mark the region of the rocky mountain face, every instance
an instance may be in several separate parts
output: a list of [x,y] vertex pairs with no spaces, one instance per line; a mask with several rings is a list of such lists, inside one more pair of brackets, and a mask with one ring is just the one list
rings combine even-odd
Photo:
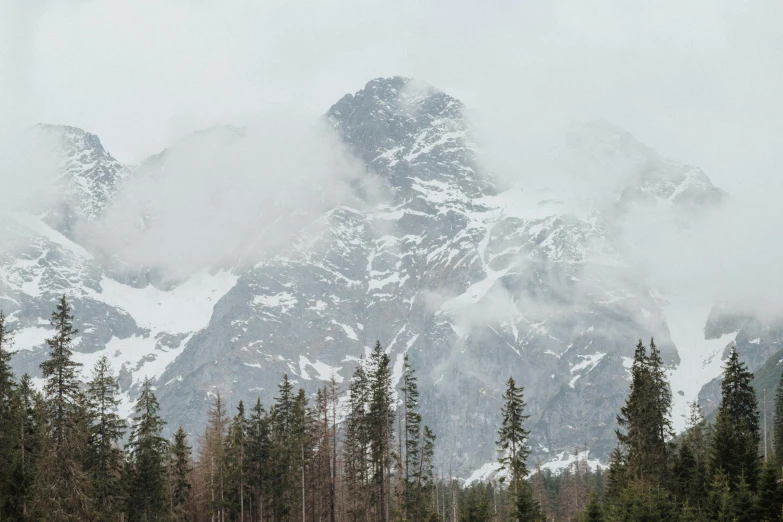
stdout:
[[[525,387],[534,459],[555,466],[586,446],[590,459],[605,461],[614,444],[615,414],[627,394],[629,361],[638,338],[655,337],[674,378],[675,424],[681,427],[685,401],[694,399],[701,387],[719,374],[720,353],[732,339],[760,346],[750,358],[757,368],[772,354],[773,339],[754,339],[752,318],[739,323],[717,317],[685,324],[704,345],[684,346],[670,326],[677,289],[645,288],[623,257],[625,239],[616,231],[633,205],[651,205],[656,212],[695,211],[719,204],[725,195],[700,169],[660,157],[627,133],[599,121],[572,132],[567,141],[585,170],[613,179],[612,192],[594,200],[568,201],[554,194],[506,187],[484,168],[461,103],[443,92],[400,77],[372,80],[356,94],[343,97],[324,115],[327,123],[365,168],[365,177],[354,184],[354,195],[305,226],[290,249],[259,257],[249,265],[208,267],[173,287],[156,287],[138,274],[155,267],[121,271],[106,253],[95,252],[74,233],[80,223],[99,220],[133,172],[112,158],[94,135],[68,127],[44,126],[38,131],[56,134],[61,162],[52,182],[62,183],[63,205],[37,212],[8,211],[0,218],[5,244],[0,261],[0,301],[16,331],[16,371],[40,375],[37,366],[45,356],[46,321],[56,297],[64,292],[73,299],[80,335],[76,355],[87,369],[101,355],[107,355],[120,374],[126,413],[143,377],[153,378],[170,429],[182,424],[193,434],[201,429],[209,399],[218,391],[233,404],[240,399],[271,402],[284,372],[311,393],[333,375],[344,391],[357,362],[378,339],[391,355],[397,379],[407,352],[420,380],[424,421],[438,433],[437,465],[465,477],[496,458],[494,446],[505,380],[512,376]],[[165,171],[166,153],[145,163]]]

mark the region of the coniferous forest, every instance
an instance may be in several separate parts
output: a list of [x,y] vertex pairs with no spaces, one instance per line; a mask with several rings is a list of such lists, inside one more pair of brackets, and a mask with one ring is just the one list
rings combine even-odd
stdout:
[[523,388],[510,377],[506,383],[497,438],[500,472],[489,481],[469,484],[439,475],[434,464],[436,434],[422,422],[416,373],[406,357],[400,384],[393,383],[391,362],[380,343],[358,364],[346,390],[332,380],[310,397],[283,375],[273,404],[227,404],[219,394],[212,397],[204,431],[192,437],[179,427],[169,439],[152,383],[145,379],[130,420],[119,417],[119,383],[106,357],[98,359],[86,383],[71,350],[75,337],[72,309],[63,295],[52,315],[48,359],[41,364],[43,387],[37,390],[28,374],[17,379],[10,367],[13,339],[0,312],[0,520],[95,521],[399,522],[608,521],[783,521],[783,380],[778,384],[771,450],[762,441],[757,395],[751,385],[752,376],[733,349],[724,367],[720,404],[714,422],[708,422],[694,403],[686,432],[675,435],[671,420],[671,393],[662,357],[653,340],[635,347],[628,397],[617,415],[617,444],[606,469],[591,469],[584,460],[558,474],[527,467],[530,455]]

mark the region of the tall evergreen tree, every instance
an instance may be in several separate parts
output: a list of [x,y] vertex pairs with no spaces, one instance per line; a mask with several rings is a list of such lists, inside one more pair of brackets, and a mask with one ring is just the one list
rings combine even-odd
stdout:
[[271,502],[271,514],[274,520],[287,520],[295,508],[294,488],[296,483],[295,478],[295,460],[299,448],[295,446],[293,435],[295,421],[293,385],[286,374],[282,382],[278,386],[278,394],[271,412],[272,422],[271,472],[269,482],[269,494]]
[[777,385],[775,395],[773,429],[773,443],[774,457],[780,467],[783,467],[783,375],[782,373]]
[[[15,393],[15,386],[14,375],[10,366],[10,360],[14,352],[11,351],[12,341],[11,335],[6,326],[6,318],[4,312],[0,309],[0,462],[11,463],[14,459],[16,442],[14,434],[19,432],[15,422],[17,418],[13,413]],[[0,466],[0,521],[11,509],[11,491],[13,487],[12,466]]]
[[76,418],[80,392],[78,376],[78,369],[82,365],[73,360],[72,344],[75,336],[78,332],[73,326],[73,319],[72,310],[64,294],[58,302],[56,310],[52,314],[50,323],[55,331],[55,336],[45,340],[50,350],[48,359],[40,364],[45,382],[44,391],[51,410],[51,430],[55,447],[59,448],[68,443],[67,438]]
[[149,379],[145,378],[139,398],[135,406],[131,432],[127,447],[130,460],[130,478],[128,502],[129,521],[148,521],[162,519],[169,512],[166,495],[166,470],[169,449],[167,440],[161,436],[165,423],[159,415],[159,404]]
[[780,481],[780,473],[779,468],[774,460],[770,459],[765,463],[762,474],[759,488],[758,501],[758,510],[759,519],[765,522],[770,522],[780,520],[783,510],[783,487]]
[[170,459],[169,464],[171,480],[169,485],[170,491],[170,510],[174,521],[184,521],[192,519],[193,514],[187,510],[192,488],[191,478],[192,466],[191,448],[188,444],[187,435],[183,428],[179,427],[173,437],[173,441],[170,446]]
[[499,461],[510,480],[510,488],[515,495],[520,493],[520,481],[524,479],[528,473],[526,462],[530,454],[527,442],[530,432],[524,428],[524,422],[530,417],[523,412],[526,406],[523,397],[523,388],[516,385],[513,377],[509,377],[503,397],[505,402],[501,410],[502,418],[502,425],[499,431],[498,447],[500,455]]
[[621,450],[624,469],[629,478],[659,482],[666,479],[669,466],[667,446],[669,440],[673,435],[670,417],[671,395],[659,351],[652,340],[649,357],[641,339],[636,346],[631,373],[631,383],[629,396],[616,419],[620,428],[616,431]]
[[113,374],[107,358],[103,356],[96,362],[91,380],[88,384],[87,396],[88,400],[88,413],[90,422],[87,458],[87,469],[92,478],[99,512],[107,519],[117,512],[119,506],[117,501],[121,494],[121,476],[123,456],[118,444],[126,428],[126,422],[117,413],[119,402],[119,382]]
[[226,484],[228,515],[229,520],[245,521],[245,496],[246,476],[245,471],[248,422],[245,414],[244,403],[240,400],[237,409],[237,413],[230,424],[226,441]]
[[73,360],[72,345],[77,330],[73,328],[73,317],[71,308],[64,294],[60,299],[50,321],[55,335],[45,341],[49,347],[49,358],[40,364],[45,381],[44,385],[45,401],[49,421],[46,430],[46,435],[42,440],[42,454],[37,463],[34,503],[35,511],[49,520],[68,520],[92,517],[94,508],[91,487],[92,483],[84,471],[89,428],[85,397],[81,394],[78,369],[81,365]]
[[346,484],[350,500],[347,511],[354,521],[362,522],[367,519],[369,505],[368,484],[370,473],[368,464],[369,444],[369,385],[364,358],[360,359],[350,383],[349,393],[350,397],[350,409],[345,424],[344,450],[345,462]]
[[394,417],[392,394],[391,371],[391,360],[377,341],[371,354],[370,363],[372,371],[369,381],[370,402],[368,416],[370,450],[373,469],[373,480],[377,494],[377,502],[375,512],[375,518],[384,522],[390,522],[390,476],[391,472]]
[[718,412],[713,439],[711,461],[713,469],[721,469],[726,476],[732,491],[739,483],[740,477],[744,477],[750,489],[756,491],[760,473],[760,460],[758,450],[760,441],[759,416],[756,394],[751,384],[753,374],[747,370],[746,365],[740,361],[736,348],[733,347],[728,360],[724,366],[723,381],[721,385],[721,402]]
[[42,446],[42,438],[46,435],[47,412],[42,395],[34,389],[32,379],[28,374],[24,374],[21,379],[17,388],[16,403],[12,408],[15,419],[14,425],[17,430],[15,438],[15,444],[12,463],[8,468],[12,469],[11,488],[9,492],[12,505],[8,514],[13,519],[27,520],[29,514],[38,461]]
[[267,499],[266,492],[268,487],[267,482],[269,476],[271,447],[270,436],[270,420],[259,398],[251,411],[248,431],[247,452],[248,484],[253,492],[255,510],[257,520],[264,520],[264,516],[267,506]]

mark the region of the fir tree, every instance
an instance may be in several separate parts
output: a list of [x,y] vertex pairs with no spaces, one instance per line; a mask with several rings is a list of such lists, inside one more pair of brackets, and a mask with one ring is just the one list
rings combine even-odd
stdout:
[[240,401],[237,408],[237,413],[230,424],[226,441],[226,488],[228,499],[228,519],[244,520],[245,506],[245,454],[248,424],[245,416],[244,403]]
[[780,474],[778,466],[771,458],[764,466],[761,478],[758,497],[759,519],[766,522],[778,521],[783,510],[783,488],[780,482]]
[[12,409],[15,419],[14,426],[18,429],[14,449],[12,465],[8,469],[12,469],[11,488],[9,492],[11,504],[9,514],[11,518],[27,519],[32,498],[33,486],[36,477],[37,461],[41,452],[42,444],[42,439],[46,432],[47,412],[42,395],[34,389],[32,379],[28,374],[24,374],[21,379],[17,388],[15,404]]
[[666,479],[668,464],[667,441],[673,436],[670,417],[671,396],[660,354],[651,339],[651,356],[647,355],[646,348],[640,340],[636,347],[631,373],[632,379],[629,396],[617,417],[618,424],[624,433],[619,428],[616,432],[621,449],[624,469],[629,478],[659,482]]
[[270,461],[269,463],[271,449],[270,444],[270,433],[269,418],[259,398],[251,411],[248,431],[247,450],[248,484],[253,492],[255,508],[259,520],[263,520],[267,503],[266,498],[267,480],[269,476]]
[[282,383],[278,385],[278,394],[271,412],[272,422],[271,474],[269,482],[269,491],[272,515],[275,520],[282,520],[289,516],[294,509],[294,494],[293,490],[295,482],[295,460],[299,448],[295,446],[292,431],[294,427],[294,405],[293,386],[286,373]]
[[732,499],[735,522],[758,522],[759,518],[756,495],[752,490],[745,479],[744,475],[741,475]]
[[48,421],[46,436],[42,438],[41,456],[38,460],[34,488],[35,494],[33,502],[36,513],[44,516],[49,520],[67,520],[92,517],[94,509],[91,482],[84,470],[89,428],[85,397],[81,393],[77,370],[81,365],[72,359],[72,343],[77,330],[73,328],[73,317],[71,308],[63,294],[49,322],[55,331],[53,337],[45,340],[49,347],[49,358],[40,364],[45,381],[44,390]]
[[190,474],[193,470],[191,463],[191,448],[188,444],[187,439],[187,435],[182,427],[179,427],[174,435],[172,444],[170,446],[170,459],[169,466],[171,471],[170,490],[170,508],[173,520],[178,521],[184,521],[189,519],[193,515],[186,510],[189,502],[192,487]]
[[145,378],[139,398],[135,405],[132,428],[127,447],[130,461],[130,475],[128,512],[130,521],[142,521],[157,520],[163,517],[169,510],[166,504],[166,470],[168,451],[168,441],[161,436],[165,423],[159,415],[159,404],[149,379]]
[[594,491],[590,496],[585,512],[582,518],[582,522],[604,522],[603,509]]
[[773,445],[774,455],[779,467],[783,467],[783,375],[782,373],[776,388],[774,409],[773,432]]
[[492,520],[491,516],[489,494],[488,488],[484,485],[480,483],[469,487],[464,495],[459,516],[459,522],[489,522]]
[[502,425],[499,431],[498,447],[500,454],[499,462],[510,478],[511,491],[516,495],[520,492],[519,482],[527,476],[528,472],[526,464],[530,451],[526,444],[530,432],[524,428],[524,422],[530,417],[523,412],[526,406],[523,397],[523,387],[517,387],[514,380],[511,376],[506,383],[506,392],[502,395],[505,402],[501,410],[502,418]]
[[126,428],[126,422],[117,414],[119,386],[118,381],[113,375],[107,358],[103,356],[97,361],[93,371],[92,379],[88,384],[88,413],[90,421],[89,436],[89,447],[87,457],[87,469],[91,476],[99,510],[104,518],[109,518],[118,509],[117,500],[121,493],[121,471],[123,456],[118,444]]
[[391,462],[392,458],[392,443],[394,419],[394,413],[392,406],[391,364],[390,359],[381,346],[380,342],[376,342],[370,361],[372,372],[369,382],[370,402],[368,416],[370,450],[373,469],[373,480],[377,492],[376,519],[385,522],[389,522],[390,518],[389,507]]
[[719,469],[713,475],[706,499],[706,513],[710,521],[723,522],[731,522],[734,518],[734,512],[731,493],[726,475]]
[[[15,457],[14,447],[16,442],[13,434],[18,432],[18,428],[14,422],[17,418],[13,413],[15,394],[15,386],[14,375],[10,366],[10,360],[14,352],[11,351],[12,341],[11,335],[7,328],[4,312],[0,309],[0,462],[11,463]],[[12,466],[0,466],[0,519],[12,510],[12,498],[11,491],[13,487]]]
[[760,462],[758,450],[760,440],[758,407],[756,395],[751,385],[753,375],[739,359],[736,349],[732,348],[730,356],[724,368],[723,381],[721,385],[721,402],[718,412],[713,441],[711,460],[713,469],[721,469],[727,477],[730,486],[733,490],[738,484],[741,476],[744,477],[751,490],[756,490],[760,472]]
[[350,504],[347,509],[353,520],[361,522],[367,519],[368,503],[367,487],[370,474],[367,460],[369,451],[369,417],[368,413],[369,395],[369,387],[364,358],[360,359],[350,383],[349,393],[350,397],[350,408],[346,421],[344,444],[346,484],[350,499]]

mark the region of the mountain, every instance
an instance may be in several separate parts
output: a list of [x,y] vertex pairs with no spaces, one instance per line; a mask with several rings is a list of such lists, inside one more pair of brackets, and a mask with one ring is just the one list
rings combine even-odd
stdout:
[[[404,77],[371,80],[363,89],[336,102],[323,119],[365,170],[349,197],[303,226],[289,247],[265,253],[252,249],[253,260],[209,266],[167,286],[154,277],[155,266],[128,267],[79,236],[79,223],[100,221],[132,176],[166,173],[167,150],[131,170],[109,156],[95,136],[69,127],[42,127],[58,137],[60,162],[53,179],[62,180],[67,211],[9,212],[1,218],[7,240],[0,264],[0,297],[16,332],[15,369],[36,375],[44,353],[45,324],[56,297],[64,291],[73,299],[80,334],[77,356],[87,369],[103,353],[120,372],[126,413],[144,376],[154,379],[168,427],[200,431],[210,397],[219,392],[233,404],[240,399],[271,401],[284,372],[311,393],[333,375],[344,392],[357,361],[379,339],[391,356],[396,380],[401,374],[403,354],[408,354],[420,380],[424,421],[438,433],[437,464],[465,477],[493,460],[504,382],[511,375],[525,387],[534,458],[556,468],[586,446],[591,460],[605,461],[615,442],[615,414],[627,394],[630,361],[636,341],[654,336],[674,379],[675,425],[681,426],[686,402],[719,373],[720,358],[714,356],[739,335],[734,323],[704,331],[710,302],[701,317],[678,313],[678,289],[647,288],[625,257],[629,245],[622,226],[637,207],[676,217],[717,207],[726,196],[700,169],[663,158],[626,132],[600,121],[575,129],[566,140],[581,172],[596,178],[604,193],[575,198],[544,191],[507,186],[485,167],[461,102],[441,91]],[[704,342],[697,347],[683,346],[688,334]],[[241,139],[242,132],[228,129],[226,139]]]

